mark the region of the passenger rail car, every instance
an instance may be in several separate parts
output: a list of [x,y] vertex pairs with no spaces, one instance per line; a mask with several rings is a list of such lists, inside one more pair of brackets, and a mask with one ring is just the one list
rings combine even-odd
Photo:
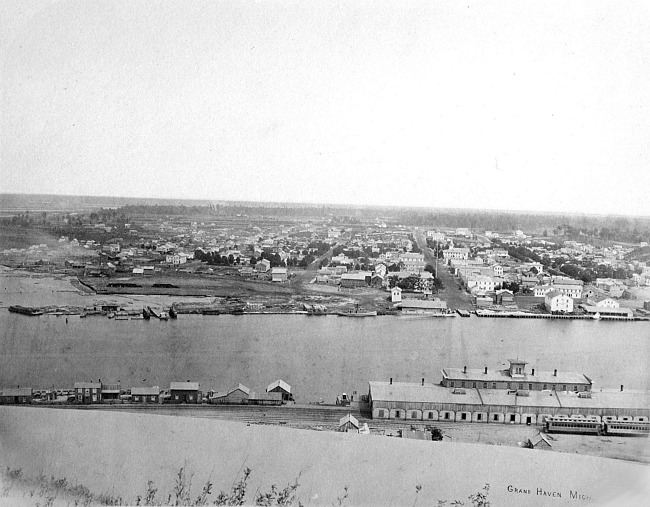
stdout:
[[600,422],[595,420],[581,419],[572,419],[565,417],[551,417],[546,419],[545,424],[545,431],[549,433],[572,433],[583,434],[606,435],[616,436],[617,435],[642,435],[646,436],[650,435],[650,421],[608,421]]
[[603,424],[600,422],[592,420],[580,419],[571,419],[563,417],[551,417],[546,419],[545,426],[546,432],[551,433],[580,433],[600,435],[603,430]]
[[642,435],[646,436],[650,435],[650,422],[646,421],[627,421],[623,422],[619,421],[603,422],[604,432],[608,435]]

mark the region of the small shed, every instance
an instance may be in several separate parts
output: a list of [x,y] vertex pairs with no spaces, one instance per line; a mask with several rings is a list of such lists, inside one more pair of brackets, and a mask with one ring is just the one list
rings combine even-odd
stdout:
[[0,393],[0,404],[28,404],[32,402],[33,396],[33,388],[4,388]]
[[338,431],[341,432],[358,432],[360,427],[358,421],[355,417],[348,413],[347,415],[340,419]]
[[539,433],[536,437],[532,439],[528,439],[529,445],[530,443],[531,448],[535,449],[548,450],[552,450],[552,446],[550,442],[543,434]]
[[266,390],[267,393],[271,393],[276,392],[281,393],[283,402],[293,401],[293,396],[291,392],[291,386],[285,382],[283,380],[279,379],[269,385]]
[[121,387],[119,383],[115,384],[102,384],[101,386],[102,400],[118,400],[120,396],[121,392]]
[[160,390],[158,386],[154,386],[152,387],[135,387],[131,388],[132,401],[138,403],[160,403]]
[[199,389],[199,383],[186,381],[188,382],[170,382],[170,402],[175,404],[188,403],[196,404],[200,402]]
[[510,305],[514,304],[514,294],[510,290],[504,289],[496,291],[496,303],[500,305]]
[[248,404],[255,405],[282,405],[283,401],[282,397],[282,393],[278,392],[267,392],[258,394],[251,392],[248,400]]
[[220,404],[244,404],[248,403],[251,393],[249,388],[241,384],[231,389],[224,395],[219,396],[219,395],[213,397],[210,401],[211,403]]
[[272,270],[272,281],[275,282],[286,282],[288,278],[287,269],[287,268],[278,267],[274,267]]

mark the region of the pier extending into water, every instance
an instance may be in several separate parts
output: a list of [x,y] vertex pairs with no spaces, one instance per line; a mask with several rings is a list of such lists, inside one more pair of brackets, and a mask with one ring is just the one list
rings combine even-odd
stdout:
[[620,321],[650,321],[650,318],[644,317],[631,317],[633,318],[614,316],[601,316],[596,319],[590,315],[573,315],[545,314],[517,312],[495,312],[487,310],[476,310],[475,313],[478,317],[499,318],[515,318],[538,319],[559,319],[582,320],[597,320]]

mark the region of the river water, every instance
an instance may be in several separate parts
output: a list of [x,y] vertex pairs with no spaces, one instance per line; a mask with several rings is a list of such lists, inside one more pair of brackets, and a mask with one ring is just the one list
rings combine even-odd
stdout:
[[[650,325],[645,322],[617,322],[526,319],[380,317],[360,319],[331,316],[312,317],[304,315],[182,315],[175,321],[118,321],[101,317],[62,317],[47,316],[31,317],[9,313],[4,307],[0,311],[0,386],[71,387],[75,381],[100,379],[106,383],[121,381],[123,387],[155,385],[168,389],[170,381],[197,381],[203,391],[210,389],[224,391],[240,383],[259,393],[277,378],[290,383],[298,402],[324,401],[331,404],[339,391],[367,393],[369,380],[379,380],[440,382],[443,367],[497,368],[513,357],[523,358],[539,371],[573,371],[587,374],[598,388],[650,389]],[[80,295],[63,279],[0,276],[2,304],[68,304],[91,305],[101,298]],[[172,303],[172,299],[148,298],[153,301]]]

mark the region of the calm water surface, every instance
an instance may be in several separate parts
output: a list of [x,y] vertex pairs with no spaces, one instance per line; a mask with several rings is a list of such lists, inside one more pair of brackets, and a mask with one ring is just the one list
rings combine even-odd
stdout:
[[[199,381],[202,389],[226,390],[240,382],[255,391],[262,392],[269,383],[280,378],[292,385],[297,401],[304,402],[323,400],[333,402],[338,391],[366,393],[369,380],[421,381],[440,382],[443,367],[496,368],[512,357],[523,358],[538,370],[578,371],[592,378],[596,388],[618,388],[620,384],[632,389],[650,389],[650,324],[642,322],[614,322],[461,318],[417,319],[398,317],[355,319],[334,316],[312,317],[301,315],[198,316],[182,315],[175,321],[115,321],[104,317],[70,318],[49,316],[30,317],[9,313],[4,307],[0,312],[0,386],[67,387],[80,380],[121,381],[124,387],[148,385],[168,387],[170,381]],[[5,295],[1,304],[92,304],[98,297],[81,296],[73,292],[57,292],[71,289],[65,281],[0,277]]]

